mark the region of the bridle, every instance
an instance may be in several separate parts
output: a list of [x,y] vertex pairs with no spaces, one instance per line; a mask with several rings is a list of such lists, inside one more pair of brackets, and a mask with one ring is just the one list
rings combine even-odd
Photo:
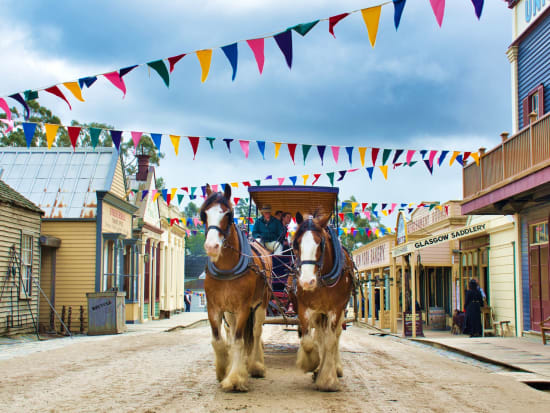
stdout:
[[229,235],[231,228],[231,227],[234,223],[232,217],[232,212],[233,211],[229,210],[225,212],[225,215],[228,215],[228,224],[226,229],[224,231],[221,227],[213,225],[207,225],[207,221],[205,216],[203,221],[205,228],[205,238],[207,235],[209,230],[215,230],[219,232],[223,237],[222,246],[225,245],[226,240]]
[[320,258],[317,260],[301,260],[299,257],[296,262],[296,266],[299,271],[301,270],[302,265],[307,264],[314,265],[318,267],[317,274],[318,277],[321,277],[321,273],[324,261],[325,243],[325,239],[322,235],[321,237],[321,241],[320,245],[321,251]]

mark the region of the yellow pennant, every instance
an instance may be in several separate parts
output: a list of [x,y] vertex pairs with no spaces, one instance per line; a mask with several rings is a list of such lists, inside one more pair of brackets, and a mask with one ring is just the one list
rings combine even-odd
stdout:
[[461,152],[459,151],[454,151],[452,157],[451,157],[449,165],[451,166],[456,159],[457,156],[461,154]]
[[275,148],[275,159],[277,159],[279,155],[279,153],[282,143],[278,142],[274,142]]
[[355,212],[355,210],[358,204],[358,202],[352,202],[351,205],[352,206],[351,209],[352,212]]
[[86,101],[83,99],[81,89],[78,83],[79,82],[67,82],[62,84],[73,94],[75,98],[82,102]]
[[212,54],[212,50],[210,49],[206,49],[204,50],[200,50],[196,52],[202,71],[201,82],[205,82],[208,76],[210,67]]
[[365,159],[366,147],[358,147],[358,149],[360,156],[361,164],[363,168],[365,164]]
[[47,143],[48,149],[51,149],[52,145],[55,140],[59,126],[60,125],[50,124],[45,124],[45,128]]
[[232,186],[230,187],[234,187],[237,188],[238,186],[238,182],[233,182],[229,184]]
[[176,157],[178,154],[180,140],[180,136],[174,135],[169,135],[175,151]]
[[177,193],[178,188],[172,188],[171,191],[171,200],[175,200],[174,199],[176,195],[176,191]]
[[436,208],[442,211],[443,209],[444,208],[440,205],[436,205]]
[[348,232],[348,228],[345,228],[344,226],[343,231],[347,236]]
[[380,230],[377,228],[375,232],[375,234],[378,238],[380,235]]
[[385,166],[379,166],[380,169],[384,176],[385,180],[387,180],[388,169],[388,165],[383,165]]
[[361,10],[363,18],[367,28],[370,42],[372,47],[374,48],[376,41],[377,34],[379,23],[381,11],[381,5],[379,6],[363,9]]
[[309,177],[308,173],[307,175],[302,175],[302,177],[304,181],[304,185],[306,185],[307,180]]
[[480,156],[479,152],[472,152],[470,155],[475,161],[478,166],[479,166],[479,162]]
[[387,210],[383,210],[381,211],[387,218],[388,214]]
[[154,203],[157,199],[158,199],[161,194],[161,192],[156,192],[153,198]]

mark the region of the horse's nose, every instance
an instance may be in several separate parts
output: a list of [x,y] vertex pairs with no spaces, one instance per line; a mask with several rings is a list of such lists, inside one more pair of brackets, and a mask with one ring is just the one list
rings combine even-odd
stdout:
[[310,291],[316,288],[316,279],[314,278],[313,279],[302,281],[304,282],[301,282],[303,290]]
[[206,253],[209,255],[214,254],[214,255],[217,254],[220,248],[220,244],[218,243],[205,243],[204,245]]

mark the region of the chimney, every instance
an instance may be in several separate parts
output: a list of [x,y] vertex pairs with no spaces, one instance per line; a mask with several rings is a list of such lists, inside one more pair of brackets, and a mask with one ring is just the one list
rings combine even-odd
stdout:
[[142,155],[137,155],[138,163],[138,169],[136,175],[136,180],[139,181],[146,181],[147,179],[149,168],[149,161],[150,157],[149,155],[141,154]]
[[502,143],[503,142],[504,142],[508,139],[509,133],[505,132],[502,132],[500,136],[501,136]]

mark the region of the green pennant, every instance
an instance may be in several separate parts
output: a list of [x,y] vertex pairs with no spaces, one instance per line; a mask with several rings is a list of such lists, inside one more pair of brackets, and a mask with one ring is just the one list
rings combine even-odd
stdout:
[[209,143],[212,150],[214,149],[213,145],[213,141],[217,138],[211,137],[206,137],[206,139]]
[[102,129],[98,128],[90,127],[89,130],[90,134],[91,144],[94,149],[96,148],[99,142],[99,138],[102,131]]
[[353,220],[354,218],[354,214],[350,212],[349,212],[345,214],[347,217]]
[[410,168],[411,167],[419,161],[411,161],[409,164]]
[[383,152],[383,165],[386,165],[388,159],[392,151],[391,149],[384,149]]
[[374,211],[377,205],[377,203],[371,203],[371,210]]
[[302,148],[303,156],[304,165],[305,165],[306,159],[309,152],[312,146],[313,145],[310,145],[302,144]]
[[256,184],[256,186],[260,186],[261,184],[261,180],[254,180],[254,181]]
[[316,20],[308,23],[297,24],[295,26],[288,28],[294,30],[302,36],[305,36],[319,21],[320,20]]
[[191,195],[192,197],[197,189],[197,187],[193,187],[189,188],[191,189],[190,197]]
[[178,200],[178,204],[181,204],[183,200],[184,196],[184,194],[178,194],[177,196]]
[[26,90],[24,93],[24,96],[26,101],[33,100],[37,99],[39,96],[37,91],[30,90]]
[[169,74],[165,64],[163,60],[159,60],[151,62],[148,62],[147,65],[156,71],[163,80],[167,87],[169,87]]
[[328,173],[327,174],[327,175],[329,179],[331,186],[334,186],[334,172],[330,172]]
[[429,209],[430,212],[436,205],[437,204],[430,204]]

